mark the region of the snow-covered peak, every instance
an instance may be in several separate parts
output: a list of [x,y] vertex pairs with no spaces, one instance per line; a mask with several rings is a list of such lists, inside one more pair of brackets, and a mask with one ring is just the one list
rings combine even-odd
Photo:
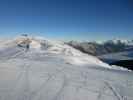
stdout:
[[65,42],[51,40],[44,38],[42,38],[38,37],[40,38],[36,37],[19,37],[15,39],[16,43],[19,44],[29,45],[30,48],[29,48],[31,51],[35,49],[42,51],[59,54],[60,53],[64,53],[65,55],[69,55],[69,54],[77,56],[75,55],[79,55],[83,54],[79,51],[64,43]]
[[[19,36],[21,37],[17,37],[14,39],[10,40],[10,42],[8,42],[8,44],[7,48],[9,47],[13,47],[17,48],[15,47],[22,49],[20,48],[30,51],[25,54],[30,54],[30,56],[31,56],[37,53],[47,54],[51,54],[62,58],[63,59],[68,63],[78,65],[83,65],[90,64],[88,65],[92,64],[99,65],[106,67],[108,67],[109,69],[110,66],[104,63],[97,58],[93,56],[83,53],[80,51],[76,49],[61,41],[57,41],[51,40],[45,38],[25,36]],[[28,46],[30,48],[27,48],[27,44]]]
[[103,42],[104,44],[109,43],[111,43],[115,45],[124,44],[125,45],[129,45],[133,44],[133,41],[132,40],[120,39],[112,39],[114,40],[110,40]]

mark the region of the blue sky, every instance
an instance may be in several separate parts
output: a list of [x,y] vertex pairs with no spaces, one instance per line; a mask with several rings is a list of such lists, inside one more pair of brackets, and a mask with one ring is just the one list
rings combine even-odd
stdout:
[[45,36],[45,37],[58,39],[65,40],[72,40],[70,39],[77,40],[104,40],[116,38],[132,39],[133,37],[133,4],[132,0],[0,0],[0,36],[11,36],[18,35],[22,33],[32,33],[30,34]]

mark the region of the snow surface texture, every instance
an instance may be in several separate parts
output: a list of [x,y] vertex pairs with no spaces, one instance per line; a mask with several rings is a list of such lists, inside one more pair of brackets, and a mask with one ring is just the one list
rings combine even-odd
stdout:
[[57,42],[48,40],[43,40],[36,38],[30,38],[31,42],[30,43],[30,49],[26,51],[25,47],[20,47],[16,44],[20,42],[21,38],[18,38],[8,42],[2,42],[0,48],[0,100],[133,100],[133,73],[126,70],[126,71],[119,69],[114,69],[110,66],[104,63],[95,57],[86,55],[75,49],[61,42]]

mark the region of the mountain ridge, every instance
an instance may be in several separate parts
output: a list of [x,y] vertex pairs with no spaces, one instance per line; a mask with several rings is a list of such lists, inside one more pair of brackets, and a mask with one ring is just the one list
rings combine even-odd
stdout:
[[132,50],[133,46],[133,40],[123,40],[116,39],[112,40],[108,40],[100,43],[98,42],[81,42],[73,41],[67,42],[67,44],[85,53],[95,55],[93,56],[97,56],[105,54],[114,53],[123,51],[128,50]]

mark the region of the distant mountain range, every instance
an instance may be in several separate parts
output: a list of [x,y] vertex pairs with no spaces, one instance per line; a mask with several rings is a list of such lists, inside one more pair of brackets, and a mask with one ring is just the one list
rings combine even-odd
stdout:
[[68,42],[69,45],[85,53],[93,55],[98,57],[98,58],[104,62],[105,62],[111,65],[123,66],[123,67],[133,70],[133,40],[120,40],[116,39],[118,40],[109,40],[101,43],[97,42],[80,42],[72,41]]
[[122,40],[117,39],[113,40],[109,40],[101,43],[97,42],[83,42],[71,41],[66,44],[68,44],[73,47],[85,53],[90,54],[97,56],[103,55],[104,54],[115,53],[125,51],[129,51],[133,50],[133,40]]

